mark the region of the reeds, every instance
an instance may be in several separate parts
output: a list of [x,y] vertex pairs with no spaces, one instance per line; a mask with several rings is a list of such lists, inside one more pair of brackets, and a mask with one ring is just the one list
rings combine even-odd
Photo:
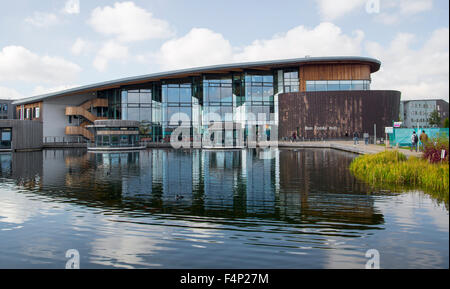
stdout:
[[448,205],[449,195],[449,166],[448,162],[442,163],[430,163],[429,161],[413,157],[407,159],[405,155],[396,151],[388,151],[377,154],[361,156],[353,160],[350,166],[350,170],[356,177],[365,181],[372,185],[379,187],[387,185],[404,187],[408,188],[421,189],[442,201],[445,201]]

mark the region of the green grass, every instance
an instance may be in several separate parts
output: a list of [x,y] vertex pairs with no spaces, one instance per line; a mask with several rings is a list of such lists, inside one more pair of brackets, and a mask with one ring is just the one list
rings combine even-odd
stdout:
[[384,185],[398,187],[420,189],[431,195],[440,201],[444,201],[447,205],[449,201],[449,167],[448,163],[440,164],[432,164],[425,160],[414,157],[407,159],[405,155],[396,150],[370,155],[365,155],[354,159],[350,166],[350,170],[357,178],[365,181],[374,186],[379,187]]

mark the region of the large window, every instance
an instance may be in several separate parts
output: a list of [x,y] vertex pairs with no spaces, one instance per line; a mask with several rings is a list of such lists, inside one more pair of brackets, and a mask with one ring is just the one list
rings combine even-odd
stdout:
[[297,70],[285,70],[283,74],[284,84],[284,91],[285,93],[294,92],[298,92],[299,90],[299,75]]
[[122,120],[132,120],[144,122],[152,122],[152,89],[137,89],[135,90],[123,90],[121,94],[121,104]]
[[306,91],[338,91],[359,90],[370,90],[370,80],[340,80],[338,81],[306,81]]
[[245,82],[246,100],[247,105],[255,105],[259,106],[263,105],[268,106],[273,106],[274,84],[274,79],[273,74],[266,75],[250,74],[246,74],[245,78]]
[[203,122],[206,126],[210,121],[214,120],[214,118],[207,118],[206,116],[213,113],[219,115],[222,121],[232,121],[232,116],[230,120],[230,117],[233,113],[233,108],[236,104],[235,96],[233,94],[233,81],[231,75],[221,77],[211,76],[205,76],[203,82],[203,96],[204,106],[203,111],[204,115]]
[[[162,120],[163,133],[165,137],[171,134],[172,128],[168,127],[180,124],[184,120],[183,118],[187,117],[190,122],[192,118],[192,84],[186,81],[177,82],[163,83],[161,87],[162,87]],[[184,113],[184,116],[180,115]]]
[[231,75],[226,77],[221,78],[209,77],[205,77],[203,84],[203,88],[204,92],[203,94],[204,98],[204,102],[206,106],[211,105],[226,105],[231,106],[233,102],[232,80]]

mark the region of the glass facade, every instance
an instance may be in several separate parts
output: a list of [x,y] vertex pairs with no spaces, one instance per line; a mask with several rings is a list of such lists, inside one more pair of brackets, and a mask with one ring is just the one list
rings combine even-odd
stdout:
[[[109,119],[136,120],[141,122],[140,135],[146,137],[152,141],[169,141],[171,133],[181,125],[189,126],[192,134],[194,130],[200,133],[215,121],[237,123],[241,123],[244,130],[247,114],[251,112],[256,114],[261,113],[267,115],[266,119],[269,120],[269,113],[274,113],[275,76],[273,71],[258,72],[234,73],[222,75],[205,75],[197,77],[150,83],[137,88],[124,88],[120,90],[112,90],[104,92],[98,97],[108,98],[110,107],[107,113]],[[298,86],[298,80],[289,80],[289,85]],[[299,72],[294,72],[291,76],[296,77]],[[116,98],[119,93],[121,98]]]
[[336,81],[306,81],[306,91],[337,91],[358,90],[370,90],[370,80],[338,80]]
[[[299,69],[262,70],[264,71],[254,70],[224,74],[205,74],[199,76],[154,82],[131,87],[125,87],[104,92],[98,97],[106,97],[109,101],[109,109],[105,114],[111,119],[134,120],[141,122],[140,133],[141,139],[152,141],[169,141],[173,131],[181,125],[190,128],[191,135],[195,133],[203,134],[215,121],[240,125],[239,129],[244,131],[244,138],[249,134],[248,128],[249,114],[259,117],[263,114],[267,121],[278,121],[274,119],[270,119],[270,115],[276,113],[275,96],[280,92],[288,93],[300,91]],[[363,80],[354,80],[352,81],[306,81],[306,91],[357,90],[369,90],[371,81]],[[260,127],[256,126],[256,135],[263,133]]]
[[98,147],[134,147],[139,145],[139,135],[135,134],[125,135],[117,133],[116,134],[113,130],[109,130],[111,131],[103,132],[107,134],[102,134],[96,135],[95,140],[95,146]]

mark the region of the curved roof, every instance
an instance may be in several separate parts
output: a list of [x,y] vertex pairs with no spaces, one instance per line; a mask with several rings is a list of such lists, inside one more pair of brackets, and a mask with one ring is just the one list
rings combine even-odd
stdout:
[[40,101],[47,98],[74,94],[78,94],[107,89],[116,88],[126,85],[138,84],[165,79],[179,78],[193,76],[199,76],[203,73],[218,73],[241,72],[245,69],[266,70],[285,68],[296,66],[316,64],[344,64],[354,63],[371,65],[371,73],[378,71],[381,65],[380,61],[372,58],[364,57],[344,56],[346,57],[310,57],[281,60],[250,62],[218,65],[194,68],[184,69],[171,71],[138,76],[125,78],[109,81],[83,86],[57,92],[16,100],[13,104],[18,105]]

